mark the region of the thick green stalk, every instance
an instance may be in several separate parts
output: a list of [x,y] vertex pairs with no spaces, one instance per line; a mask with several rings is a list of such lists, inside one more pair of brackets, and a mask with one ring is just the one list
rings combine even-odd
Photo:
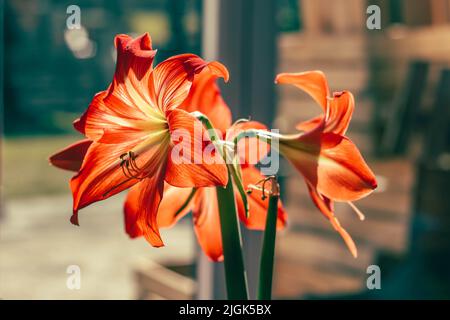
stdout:
[[272,188],[272,192],[269,198],[269,203],[266,220],[266,223],[263,241],[260,265],[258,294],[257,298],[260,300],[271,300],[272,284],[275,247],[278,205],[279,197],[278,186],[275,179],[273,179],[272,184],[277,186]]
[[239,225],[237,218],[236,209],[232,179],[229,173],[229,181],[226,187],[217,187],[216,186],[220,218],[222,239],[223,247],[225,274],[228,300],[248,300],[247,280],[242,251],[242,246]]
[[[242,245],[239,224],[237,218],[237,213],[235,199],[234,195],[233,180],[230,174],[230,169],[228,169],[228,182],[226,187],[216,187],[221,229],[222,241],[224,260],[225,277],[228,299],[233,300],[248,300],[247,280],[242,251]],[[215,144],[225,161],[226,161],[227,152],[224,152],[220,143],[220,139],[217,135],[210,121],[206,116],[199,112],[191,113],[200,120],[205,125],[208,130],[211,140]]]

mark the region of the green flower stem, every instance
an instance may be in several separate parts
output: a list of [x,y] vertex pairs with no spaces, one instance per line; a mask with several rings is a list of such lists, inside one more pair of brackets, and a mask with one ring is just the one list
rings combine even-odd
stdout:
[[[191,113],[204,124],[208,131],[211,140],[219,151],[224,160],[232,159],[233,157],[224,145],[221,145],[222,140],[218,137],[216,132],[213,126],[208,117],[200,112],[196,111]],[[233,163],[227,163],[228,169],[232,176],[243,203],[244,208],[247,219],[249,215],[248,205],[248,201],[246,196],[246,192],[242,183],[242,179],[240,175],[240,169],[239,164]]]
[[258,294],[257,298],[260,300],[271,300],[272,284],[273,272],[275,245],[277,218],[279,195],[279,188],[275,178],[272,178],[272,191],[269,197],[269,204],[267,213],[265,230],[264,235],[262,249],[260,264],[259,281]]
[[[217,135],[216,131],[208,117],[202,113],[197,111],[195,111],[191,113],[192,115],[202,122],[203,126],[204,124],[205,126],[208,131],[210,138],[213,143],[217,143],[221,140]],[[222,151],[220,147],[219,150],[221,153],[222,155]]]
[[[224,259],[225,279],[226,283],[228,300],[248,300],[247,280],[242,251],[242,245],[239,224],[237,218],[237,212],[234,194],[233,181],[230,174],[230,169],[228,166],[228,182],[226,187],[216,187],[221,229],[222,240]],[[227,154],[220,144],[221,139],[217,135],[211,123],[207,117],[199,112],[193,112],[193,115],[199,119],[207,128],[212,142],[217,146],[219,151],[226,161]]]
[[[247,198],[247,194],[243,184],[242,178],[240,175],[240,167],[234,167],[234,165],[229,163],[228,168],[228,169],[232,176],[235,183],[235,186],[240,195],[244,209],[246,218],[249,218],[249,207]],[[240,166],[239,163],[238,166]]]
[[243,131],[238,134],[234,139],[234,144],[237,149],[238,142],[242,139],[245,138],[253,138],[255,137],[270,144],[272,139],[274,135],[270,132],[261,130],[253,129],[248,129],[250,130]]
[[216,187],[220,218],[222,239],[224,256],[224,262],[227,293],[228,299],[233,300],[248,300],[247,280],[242,251],[242,247],[241,236],[237,217],[233,186],[231,178],[229,174],[229,181],[226,187]]

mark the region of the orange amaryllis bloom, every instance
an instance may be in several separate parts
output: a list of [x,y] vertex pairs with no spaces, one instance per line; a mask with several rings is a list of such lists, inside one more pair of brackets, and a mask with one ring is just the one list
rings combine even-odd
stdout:
[[276,83],[285,84],[292,84],[308,93],[323,109],[324,114],[309,121],[301,123],[296,127],[304,132],[288,136],[280,135],[279,144],[280,153],[287,158],[304,177],[312,200],[320,210],[331,222],[334,228],[341,234],[352,254],[357,257],[357,249],[351,237],[341,225],[334,214],[333,201],[348,202],[363,219],[362,215],[352,202],[368,195],[377,187],[375,176],[365,162],[357,148],[345,135],[354,109],[354,102],[353,95],[347,91],[334,93],[331,97],[326,79],[323,73],[319,71],[290,74],[279,74],[276,78]]
[[[189,212],[193,214],[194,229],[199,244],[207,256],[214,261],[222,261],[223,253],[219,211],[216,190],[213,186],[195,189],[185,188],[178,188],[166,183],[164,193],[164,197],[158,210],[157,221],[159,227],[171,227]],[[231,112],[221,96],[216,81],[217,77],[204,70],[195,79],[189,96],[180,107],[188,111],[199,111],[207,116],[223,140],[226,136],[225,131],[231,127]],[[246,216],[244,204],[237,189],[235,193],[239,215],[244,224],[251,229],[263,230],[265,226],[265,220],[268,204],[268,199],[262,199],[262,191],[256,190],[249,195],[249,217]],[[130,189],[125,205],[125,223],[127,233],[133,238],[142,235],[142,231],[136,221],[139,210],[139,185]],[[264,178],[256,167],[249,164],[242,164],[242,179],[245,186],[255,184]],[[265,129],[263,125],[252,121],[244,122],[233,125],[233,130],[240,131],[250,128]],[[286,215],[280,202],[278,209],[278,227],[282,228],[286,222]]]
[[[164,187],[164,196],[157,211],[157,227],[169,227],[173,225],[190,211],[193,211],[194,228],[200,245],[208,257],[214,261],[218,261],[223,259],[220,223],[216,191],[214,187],[205,187],[196,189],[175,187],[165,182]],[[220,91],[216,83],[217,75],[205,68],[194,79],[189,95],[178,108],[189,112],[198,111],[206,115],[218,130],[221,137],[225,138],[225,131],[230,128],[232,120],[231,112],[221,96]],[[262,194],[260,190],[254,190],[249,196],[249,205],[251,213],[247,218],[245,207],[239,193],[236,190],[236,198],[239,215],[244,224],[251,229],[262,230],[265,226],[265,218],[268,204],[267,200],[262,199]],[[89,147],[94,141],[85,139],[70,146],[53,155],[50,159],[51,163],[60,168],[77,172],[81,167],[84,158]],[[143,235],[143,231],[137,222],[142,206],[139,198],[142,181],[131,188],[124,206],[126,232],[133,238]],[[245,161],[242,165],[242,179],[245,186],[253,185],[264,178],[256,168]],[[249,128],[260,129],[266,129],[264,125],[252,121],[239,123],[233,126],[235,133]],[[278,213],[278,228],[282,228],[286,222],[286,215],[280,202]],[[74,122],[74,126],[83,133],[86,131],[86,114],[80,119]],[[265,155],[261,153],[256,160]],[[249,156],[245,155],[243,160]]]
[[[126,189],[136,185],[138,211],[136,215],[136,223],[144,236],[155,247],[163,246],[157,222],[157,213],[164,191],[164,182],[179,187],[200,187],[226,185],[228,180],[227,168],[224,162],[198,163],[193,159],[202,158],[204,149],[211,144],[203,132],[195,133],[196,128],[204,130],[200,121],[187,112],[178,108],[188,95],[195,76],[204,70],[228,80],[228,72],[224,66],[217,62],[208,63],[192,53],[172,57],[164,61],[153,69],[152,64],[156,51],[152,50],[150,37],[146,34],[134,39],[126,35],[118,35],[115,40],[117,51],[117,63],[113,81],[107,91],[100,92],[95,96],[88,109],[79,120],[74,123],[75,127],[89,139],[51,157],[51,162],[57,166],[69,168],[61,161],[76,148],[89,144],[79,171],[72,179],[70,184],[74,197],[72,223],[78,224],[78,210],[94,202],[103,200]],[[183,150],[190,150],[189,155],[183,155],[185,161],[178,161],[172,157],[173,149],[181,146]]]

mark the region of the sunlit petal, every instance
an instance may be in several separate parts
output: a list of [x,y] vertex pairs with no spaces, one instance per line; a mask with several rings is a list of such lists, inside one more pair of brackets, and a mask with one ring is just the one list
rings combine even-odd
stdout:
[[219,130],[224,135],[226,131],[230,126],[232,121],[231,111],[222,98],[219,87],[216,83],[217,75],[212,72],[210,68],[206,68],[195,76],[189,95],[179,107],[179,108],[187,111],[188,112],[199,111],[207,116],[215,128]]
[[308,94],[321,106],[325,112],[327,104],[327,99],[329,95],[329,89],[327,81],[325,76],[323,72],[319,71],[307,71],[309,72],[293,73],[282,73],[277,75],[275,82],[279,84],[291,84],[303,90]]
[[357,255],[357,249],[355,244],[353,240],[346,230],[341,226],[337,218],[335,217],[333,209],[332,201],[326,197],[318,193],[318,192],[311,184],[307,183],[308,188],[311,198],[313,202],[316,206],[324,215],[331,223],[334,229],[340,234],[347,246],[349,250],[356,259]]
[[[74,201],[73,206],[74,213],[92,203],[98,201],[103,200],[128,188],[147,176],[152,176],[160,167],[166,159],[168,144],[167,138],[156,145],[152,145],[150,139],[144,143],[139,144],[133,143],[111,144],[93,143],[89,149],[84,159],[83,164],[78,174],[71,179],[71,187]],[[136,172],[136,178],[131,177],[132,174],[126,172],[121,156],[134,149],[137,156],[135,162],[135,166],[141,169],[138,176]]]
[[174,109],[168,112],[167,116],[170,128],[172,140],[172,146],[169,153],[166,181],[173,186],[182,187],[200,187],[221,185],[224,186],[228,181],[227,168],[222,158],[213,145],[202,123],[190,114],[183,110]]
[[181,105],[188,96],[195,75],[199,74],[203,69],[208,68],[214,71],[218,76],[229,77],[226,68],[217,62],[209,63],[194,54],[183,54],[169,58],[158,65],[151,74],[150,89],[154,100],[159,109],[164,111],[172,109]]
[[215,188],[202,188],[197,191],[194,200],[193,216],[194,220],[194,228],[199,244],[206,255],[213,261],[219,261],[223,260],[223,252],[221,232],[219,210],[216,191]]
[[280,150],[285,157],[291,162],[320,193],[334,200],[341,201],[351,201],[359,199],[371,193],[377,187],[375,176],[365,162],[357,148],[348,138],[331,133],[318,134],[316,140],[306,135],[291,139],[280,139]]
[[147,178],[143,180],[139,189],[139,193],[136,197],[140,206],[136,215],[136,219],[137,227],[141,230],[142,234],[151,245],[155,247],[160,247],[164,245],[159,232],[159,227],[157,221],[158,208],[163,197],[164,183],[165,165],[161,165],[154,176]]

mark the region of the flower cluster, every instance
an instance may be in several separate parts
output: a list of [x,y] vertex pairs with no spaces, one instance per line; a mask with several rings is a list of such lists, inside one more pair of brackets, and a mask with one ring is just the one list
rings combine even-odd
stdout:
[[[129,188],[124,207],[125,230],[131,238],[142,236],[154,247],[164,246],[158,229],[171,226],[188,213],[192,212],[197,239],[204,252],[214,261],[223,260],[223,247],[216,187],[232,183],[239,217],[245,226],[251,229],[264,230],[269,202],[265,195],[270,183],[254,165],[270,152],[267,142],[277,139],[276,148],[304,177],[313,201],[344,239],[352,253],[356,256],[356,247],[348,234],[340,225],[333,212],[333,201],[351,202],[367,195],[376,187],[375,178],[355,146],[345,135],[354,107],[353,95],[346,91],[330,95],[325,76],[318,71],[295,74],[279,74],[275,82],[293,84],[310,94],[323,109],[323,116],[298,124],[299,133],[287,135],[271,133],[265,125],[254,121],[239,120],[233,123],[231,112],[221,95],[216,82],[219,77],[228,82],[228,70],[218,62],[207,62],[192,53],[174,56],[153,67],[155,54],[148,33],[134,39],[126,35],[118,35],[115,40],[117,51],[117,63],[113,79],[107,90],[96,94],[85,113],[74,122],[74,127],[86,137],[51,156],[50,161],[54,166],[77,172],[70,182],[73,198],[73,212],[71,223],[79,225],[78,211],[92,203],[106,199]],[[283,205],[278,202],[277,228],[284,228],[287,218]]]

